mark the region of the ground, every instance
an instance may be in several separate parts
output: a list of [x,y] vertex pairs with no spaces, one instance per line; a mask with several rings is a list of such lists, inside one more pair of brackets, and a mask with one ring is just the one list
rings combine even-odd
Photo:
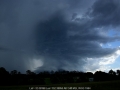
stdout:
[[18,86],[0,86],[0,90],[59,90],[57,89],[61,90],[65,89],[63,90],[74,90],[72,89],[77,90],[120,90],[120,80],[116,81],[111,81],[97,82],[91,82],[77,83],[72,83],[68,84],[70,83],[64,84],[55,84],[51,85],[53,84],[49,85],[32,85]]

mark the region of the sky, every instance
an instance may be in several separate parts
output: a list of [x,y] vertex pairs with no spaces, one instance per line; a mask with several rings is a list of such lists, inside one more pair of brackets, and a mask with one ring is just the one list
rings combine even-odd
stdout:
[[107,71],[111,69],[115,70],[120,68],[120,11],[120,0],[0,0],[0,67],[4,67],[9,71],[16,70],[25,73],[28,69],[35,72],[57,70],[69,70],[69,71],[73,70],[84,71],[84,72],[89,71],[93,72],[97,70]]

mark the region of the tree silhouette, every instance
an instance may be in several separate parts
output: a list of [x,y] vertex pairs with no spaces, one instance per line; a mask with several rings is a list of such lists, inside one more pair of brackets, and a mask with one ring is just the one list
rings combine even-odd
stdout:
[[12,72],[11,70],[11,75],[16,75],[17,74],[17,70],[13,70]]
[[31,70],[27,70],[26,73],[27,75],[31,75],[32,71],[31,73]]
[[[4,84],[8,85],[9,81],[8,78],[9,80],[9,72],[7,71],[6,70],[4,67],[0,67],[0,85],[4,85]],[[5,83],[5,81],[6,81],[6,82]]]
[[28,75],[35,75],[35,73],[30,70],[27,70],[26,73]]
[[120,70],[117,70],[117,75],[120,76]]
[[117,70],[116,72],[111,69],[108,73],[100,71],[97,71],[93,74],[92,72],[88,72],[84,73],[86,72],[74,71],[68,71],[64,70],[52,71],[51,72],[47,71],[39,72],[37,75],[36,73],[31,71],[32,70],[28,70],[27,69],[26,74],[23,74],[19,72],[16,70],[11,71],[9,75],[9,73],[4,67],[0,67],[0,85],[39,85],[52,84],[56,84],[71,83],[75,83],[88,82],[89,80],[89,78],[94,78],[94,81],[101,81],[116,80],[120,80],[120,70]]
[[6,70],[4,67],[0,67],[0,75],[8,75],[10,73],[7,71]]
[[116,75],[115,71],[112,70],[112,68],[109,72],[110,75]]

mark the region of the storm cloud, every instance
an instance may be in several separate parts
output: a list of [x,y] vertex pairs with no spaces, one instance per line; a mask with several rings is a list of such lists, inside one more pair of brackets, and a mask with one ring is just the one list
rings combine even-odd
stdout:
[[[11,70],[15,69],[24,72],[28,69],[35,71],[52,70],[57,70],[61,69],[68,70],[72,70],[93,71],[99,69],[102,65],[104,68],[104,63],[109,64],[115,61],[116,58],[120,55],[118,47],[114,48],[109,48],[111,47],[105,48],[101,46],[111,42],[120,41],[120,36],[114,36],[116,35],[110,36],[109,31],[113,28],[115,32],[119,32],[119,22],[120,24],[119,11],[120,9],[118,0],[111,0],[107,1],[99,0],[92,0],[88,1],[82,0],[54,0],[48,1],[50,0],[24,0],[18,1],[10,0],[12,1],[6,0],[1,0],[0,3],[0,13],[2,13],[0,16],[0,66],[4,66],[7,70]],[[109,62],[111,60],[110,56],[115,57]]]

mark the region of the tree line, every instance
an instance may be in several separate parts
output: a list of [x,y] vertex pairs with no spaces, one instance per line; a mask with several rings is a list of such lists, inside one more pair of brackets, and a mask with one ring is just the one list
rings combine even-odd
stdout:
[[37,73],[33,72],[29,70],[26,71],[26,74],[21,74],[23,73],[16,71],[18,70],[14,70],[10,72],[6,71],[7,70],[3,67],[0,67],[0,84],[1,86],[6,85],[44,85],[55,84],[74,83],[78,83],[85,82],[89,82],[89,78],[93,78],[95,82],[96,81],[107,81],[116,80],[120,80],[120,70],[113,71],[111,68],[108,73],[101,71],[97,71],[93,74],[92,72],[88,72],[74,71],[59,70],[57,71],[45,71]]

